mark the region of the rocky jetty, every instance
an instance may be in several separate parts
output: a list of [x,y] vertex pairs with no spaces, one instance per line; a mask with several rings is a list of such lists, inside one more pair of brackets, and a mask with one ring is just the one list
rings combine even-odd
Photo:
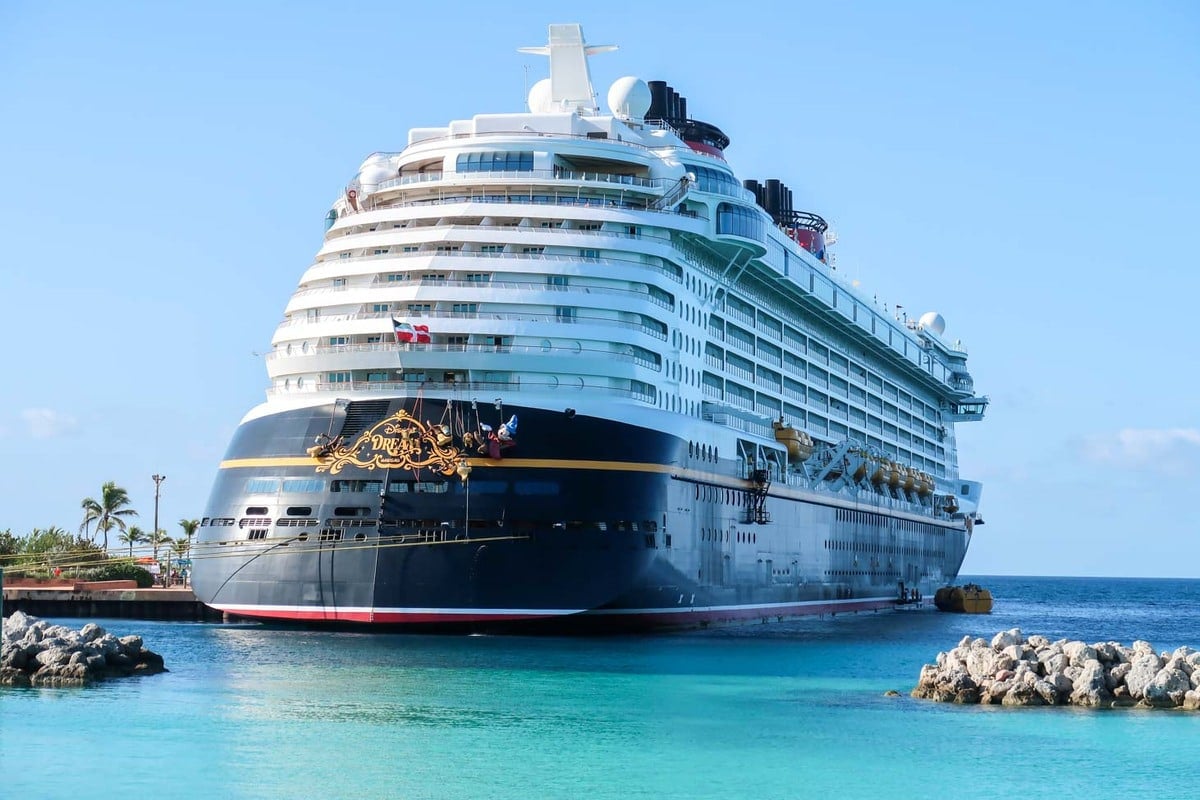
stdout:
[[1158,653],[1146,641],[1135,641],[1130,648],[1116,642],[1088,643],[1063,639],[1051,642],[1044,636],[1032,635],[1025,639],[1018,628],[996,634],[992,639],[964,637],[952,651],[939,653],[935,664],[924,664],[912,696],[945,702],[996,704],[1011,706],[1069,705],[1095,708],[1138,707],[1200,709],[1200,652],[1189,647]]
[[62,625],[54,625],[18,611],[4,620],[4,631],[0,649],[0,685],[23,686],[81,686],[106,678],[153,674],[167,671],[161,656],[146,649],[140,636],[117,637],[92,622],[77,631]]

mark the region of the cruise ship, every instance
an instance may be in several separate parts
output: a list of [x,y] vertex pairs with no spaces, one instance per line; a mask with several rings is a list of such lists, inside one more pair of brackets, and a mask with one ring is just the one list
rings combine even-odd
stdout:
[[324,241],[290,298],[267,355],[268,398],[244,417],[220,465],[193,549],[194,589],[202,601],[233,616],[340,626],[567,631],[659,629],[928,605],[936,589],[955,580],[979,517],[980,484],[958,475],[955,424],[982,418],[988,401],[974,392],[962,344],[946,340],[941,314],[908,318],[882,306],[839,277],[826,250],[834,238],[821,216],[794,208],[791,190],[778,178],[738,177],[725,155],[731,141],[718,125],[692,117],[686,98],[665,82],[624,76],[610,86],[602,109],[591,80],[589,57],[615,47],[587,45],[579,24],[550,25],[548,44],[521,50],[549,57],[549,76],[529,88],[527,109],[411,129],[402,150],[371,154],[336,196],[325,217]]

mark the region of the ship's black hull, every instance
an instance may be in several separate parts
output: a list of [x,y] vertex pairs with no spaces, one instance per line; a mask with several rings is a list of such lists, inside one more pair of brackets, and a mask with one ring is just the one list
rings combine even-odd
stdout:
[[[926,593],[957,576],[969,534],[947,523],[922,523],[876,514],[868,525],[839,506],[783,489],[767,497],[772,523],[746,522],[752,484],[737,475],[734,460],[692,451],[682,438],[619,421],[527,407],[496,411],[396,399],[357,428],[345,404],[282,412],[249,421],[239,428],[216,481],[195,551],[194,586],[201,600],[232,615],[324,625],[437,629],[586,631],[679,627],[895,607],[916,589]],[[464,447],[461,432],[499,424],[515,412],[520,419],[515,445],[478,452],[473,440]],[[447,447],[433,446],[442,417],[452,428]],[[425,436],[429,446],[400,446]],[[314,442],[334,445],[310,454]]]

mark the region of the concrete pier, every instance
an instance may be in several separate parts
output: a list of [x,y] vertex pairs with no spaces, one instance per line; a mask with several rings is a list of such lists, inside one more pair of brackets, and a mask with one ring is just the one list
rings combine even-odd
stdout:
[[190,588],[98,588],[96,584],[69,584],[38,586],[6,586],[3,590],[3,613],[7,615],[19,610],[38,617],[99,618],[120,618],[154,620],[219,622],[224,618],[222,612],[210,608],[198,601]]

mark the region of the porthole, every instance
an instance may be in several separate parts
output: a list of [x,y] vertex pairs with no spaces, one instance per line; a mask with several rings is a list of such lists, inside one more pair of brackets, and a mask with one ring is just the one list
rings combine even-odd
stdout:
[[302,377],[298,377],[296,383],[296,385],[298,389],[303,388],[304,384],[304,378]]

